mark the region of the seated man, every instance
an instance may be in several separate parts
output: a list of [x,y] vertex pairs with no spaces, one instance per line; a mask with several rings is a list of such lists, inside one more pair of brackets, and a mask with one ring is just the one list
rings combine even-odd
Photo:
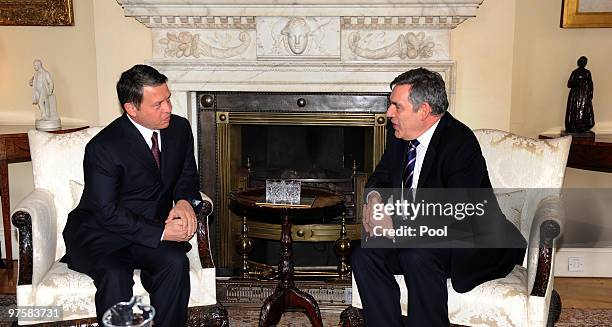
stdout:
[[[483,282],[506,276],[516,265],[522,263],[526,244],[519,231],[499,213],[502,219],[486,222],[495,224],[494,230],[501,231],[516,245],[511,248],[452,248],[398,247],[388,239],[388,246],[380,246],[380,235],[374,239],[380,248],[370,248],[367,241],[351,257],[353,271],[363,305],[365,322],[367,326],[402,326],[399,288],[393,275],[404,275],[408,293],[408,322],[411,327],[429,326],[449,326],[447,299],[447,278],[451,278],[454,289],[459,292],[467,292]],[[475,136],[470,129],[446,112],[448,103],[444,82],[440,74],[421,68],[403,73],[393,80],[387,116],[391,121],[395,136],[390,136],[383,156],[365,187],[410,190],[429,188],[478,188],[491,189],[486,164]],[[368,194],[367,203],[364,207],[363,228],[367,236],[375,236],[377,230],[394,228],[394,218],[387,215],[373,217],[375,210],[387,201],[379,192],[373,191]]]
[[69,215],[63,234],[67,253],[63,259],[71,269],[84,273],[92,278],[96,287],[95,304],[99,325],[105,311],[117,302],[130,300],[132,294],[134,269],[141,269],[142,284],[150,295],[151,302],[157,313],[154,320],[156,326],[183,326],[186,320],[190,290],[189,263],[186,253],[191,248],[188,241],[194,234],[197,224],[194,209],[202,200],[199,191],[199,179],[193,151],[193,138],[188,120],[171,114],[172,108],[166,76],[146,65],[137,65],[123,73],[117,84],[117,94],[124,113],[95,136],[86,146],[83,165],[85,186],[80,203]]

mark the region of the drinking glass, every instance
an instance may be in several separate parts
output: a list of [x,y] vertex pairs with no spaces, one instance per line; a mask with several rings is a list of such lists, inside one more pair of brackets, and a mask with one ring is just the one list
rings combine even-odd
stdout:
[[103,326],[110,327],[124,327],[128,326],[133,327],[149,327],[153,325],[153,319],[155,315],[155,310],[152,306],[142,303],[142,296],[134,296],[127,302],[120,302],[114,305],[105,312],[102,318]]

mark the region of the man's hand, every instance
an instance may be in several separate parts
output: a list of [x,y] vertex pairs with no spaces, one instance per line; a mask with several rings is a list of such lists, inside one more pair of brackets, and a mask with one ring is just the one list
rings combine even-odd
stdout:
[[[371,237],[375,236],[374,233],[374,227],[379,226],[385,230],[393,229],[393,223],[391,217],[385,214],[381,207],[382,207],[383,203],[381,196],[378,192],[374,192],[369,195],[366,203],[363,208],[364,215],[363,220],[363,224],[365,232]],[[375,208],[378,203],[378,210],[381,211],[376,213],[383,215],[382,219],[374,219]],[[380,233],[382,233],[381,229],[376,230]],[[384,236],[391,239],[392,237],[386,235]]]
[[163,238],[162,240],[169,241],[173,241],[180,242],[187,241],[191,238],[193,234],[188,234],[187,229],[184,227],[181,219],[173,219],[166,223],[164,227]]
[[174,208],[169,212],[169,215],[165,221],[166,225],[176,220],[189,236],[189,238],[195,233],[197,226],[196,216],[194,211],[191,205],[188,201],[184,200],[179,200],[176,204]]

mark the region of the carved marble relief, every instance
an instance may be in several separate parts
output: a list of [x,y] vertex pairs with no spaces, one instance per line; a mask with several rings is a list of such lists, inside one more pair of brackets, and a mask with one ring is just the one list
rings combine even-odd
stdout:
[[436,60],[449,59],[448,47],[449,39],[447,31],[428,31],[416,30],[412,31],[390,30],[386,31],[358,30],[347,30],[343,32],[343,60],[381,60],[386,61],[409,60]]
[[277,59],[287,58],[294,59],[336,59],[340,57],[340,21],[339,17],[256,17],[257,31],[257,58],[262,59],[270,58]]
[[252,43],[254,31],[236,30],[171,30],[157,31],[154,35],[154,53],[156,58],[175,59],[239,59],[237,60],[252,59],[254,57],[250,49],[255,48]]

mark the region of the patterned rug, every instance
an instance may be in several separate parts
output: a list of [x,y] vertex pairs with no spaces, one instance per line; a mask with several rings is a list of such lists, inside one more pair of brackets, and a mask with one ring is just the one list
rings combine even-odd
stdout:
[[[608,327],[612,326],[612,309],[563,309],[559,320],[555,326],[560,327]],[[235,327],[246,327],[257,326],[259,310],[229,309],[230,326]],[[311,325],[306,315],[299,312],[288,312],[282,315],[281,320],[277,326],[281,327],[310,327]],[[0,327],[16,326],[15,325],[1,318],[9,306],[15,305],[15,295],[0,295]],[[339,312],[335,311],[327,311],[323,310],[322,314],[324,327],[333,327],[338,326],[339,318]]]

